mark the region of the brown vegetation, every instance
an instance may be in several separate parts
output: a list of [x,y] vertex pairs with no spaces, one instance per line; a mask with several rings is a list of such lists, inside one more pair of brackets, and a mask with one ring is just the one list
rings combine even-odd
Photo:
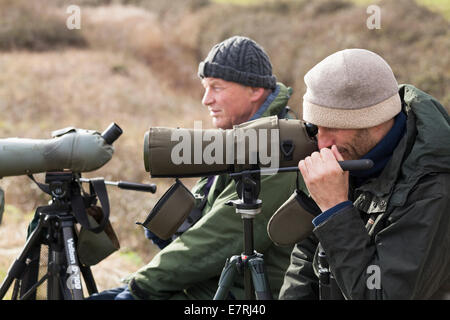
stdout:
[[[101,131],[111,122],[117,122],[124,130],[124,134],[115,144],[114,158],[102,168],[84,176],[91,177],[102,176],[109,180],[124,180],[158,184],[158,192],[154,195],[108,188],[112,208],[111,219],[123,249],[94,268],[94,275],[100,279],[99,288],[103,289],[119,284],[119,279],[150,259],[158,249],[145,238],[141,228],[133,223],[143,219],[172,181],[168,179],[150,179],[142,161],[143,135],[150,126],[192,126],[194,120],[203,120],[206,127],[210,122],[200,102],[202,91],[196,74],[198,63],[215,43],[235,34],[248,36],[260,43],[271,57],[275,73],[280,81],[295,89],[290,106],[299,113],[304,90],[303,75],[317,62],[337,50],[354,47],[364,48],[380,53],[392,67],[400,83],[411,83],[433,95],[450,109],[450,54],[449,22],[441,16],[415,4],[414,0],[382,1],[376,2],[381,8],[381,30],[370,30],[366,28],[367,9],[342,0],[316,1],[273,1],[263,4],[240,6],[212,3],[205,0],[148,1],[140,0],[75,0],[70,2],[81,6],[82,30],[68,30],[65,25],[66,1],[50,0],[44,3],[24,0],[0,0],[0,137],[49,138],[52,130],[73,126]],[[28,178],[22,176],[0,179],[0,186],[5,190],[7,207],[0,230],[0,279],[24,242],[25,229],[36,207],[49,200]],[[134,262],[126,258],[126,252],[136,252],[141,259]],[[191,186],[196,179],[190,179],[185,182]],[[36,177],[42,181],[43,173]],[[106,276],[115,273],[113,278]]]

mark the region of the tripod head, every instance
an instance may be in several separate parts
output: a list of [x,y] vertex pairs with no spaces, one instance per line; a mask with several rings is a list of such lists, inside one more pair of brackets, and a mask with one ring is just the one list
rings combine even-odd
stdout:
[[230,176],[235,180],[236,186],[236,191],[240,199],[238,200],[230,201],[225,204],[232,205],[236,207],[238,213],[240,212],[248,215],[251,212],[248,210],[255,210],[261,208],[262,202],[258,197],[261,189],[260,184],[260,177],[259,166],[255,165],[252,170],[248,170],[230,174]]
[[[113,185],[123,189],[155,193],[156,191],[156,184],[145,184],[122,181],[117,182],[109,181],[104,181],[103,178],[95,178],[91,179],[81,178],[81,173],[76,173],[69,171],[62,171],[60,172],[46,172],[45,180],[45,184],[37,182],[32,175],[28,175],[38,186],[44,192],[48,194],[52,197],[52,202],[50,206],[54,208],[63,207],[67,207],[76,217],[78,222],[86,228],[96,233],[102,231],[102,227],[106,223],[109,216],[109,202],[105,185]],[[104,217],[105,221],[97,228],[90,227],[84,212],[86,208],[96,204],[99,199],[104,212]],[[90,187],[90,193],[85,192],[81,183],[89,183]]]
[[71,184],[75,179],[75,174],[71,172],[48,172],[46,174],[45,181],[48,185],[48,193],[46,190],[46,193],[50,194],[54,200],[60,201],[70,198],[71,193],[69,189]]
[[229,174],[236,182],[237,192],[243,203],[250,204],[255,202],[259,195],[260,191],[260,173],[256,172],[245,171],[238,174]]

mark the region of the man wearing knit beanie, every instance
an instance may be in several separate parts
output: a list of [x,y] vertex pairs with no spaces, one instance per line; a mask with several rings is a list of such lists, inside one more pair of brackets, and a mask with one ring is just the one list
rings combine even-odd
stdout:
[[205,59],[199,65],[198,74],[202,81],[205,91],[202,103],[207,107],[213,120],[213,124],[216,128],[229,129],[233,126],[261,116],[266,110],[269,104],[264,104],[270,94],[278,88],[275,76],[272,75],[272,65],[264,49],[251,39],[240,36],[234,36],[214,46]]
[[[226,201],[237,200],[235,181],[227,175],[204,177],[191,190],[198,200],[196,208],[177,233],[173,240],[162,241],[148,231],[147,236],[162,249],[148,264],[129,277],[129,287],[115,289],[99,294],[96,298],[117,299],[212,299],[218,287],[220,275],[227,259],[242,253],[243,239],[242,220],[233,207],[227,206]],[[202,102],[208,111],[216,128],[227,129],[247,121],[268,116],[285,117],[287,109],[287,103],[292,93],[291,89],[276,80],[272,72],[272,66],[268,56],[262,47],[248,37],[236,36],[225,40],[213,47],[205,59],[199,65],[198,74],[205,90]],[[261,190],[259,197],[264,203],[261,212],[254,221],[254,232],[255,250],[263,254],[270,287],[273,297],[277,299],[293,246],[283,248],[275,246],[270,240],[266,231],[268,221],[275,210],[292,194],[296,187],[297,175],[292,173],[261,176]],[[237,276],[230,289],[230,298],[245,299],[243,277]]]
[[[319,151],[299,162],[299,167],[310,195],[322,212],[313,219],[314,234],[295,246],[280,294],[281,299],[427,299],[450,298],[450,143],[450,117],[442,105],[434,98],[411,85],[398,85],[392,70],[383,58],[371,51],[360,49],[347,49],[332,54],[312,68],[304,78],[307,87],[303,102],[303,119],[318,126],[317,138]],[[357,172],[343,172],[337,161],[370,158],[374,163],[373,169]],[[315,252],[320,258],[315,260]]]

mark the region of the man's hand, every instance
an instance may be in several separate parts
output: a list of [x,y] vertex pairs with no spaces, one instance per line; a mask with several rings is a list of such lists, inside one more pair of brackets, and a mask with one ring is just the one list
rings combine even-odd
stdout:
[[343,171],[337,162],[344,160],[342,156],[334,144],[331,149],[325,148],[321,149],[320,152],[315,152],[310,156],[300,161],[298,166],[303,178],[312,198],[323,212],[331,208],[340,203],[348,200],[349,175],[348,172]]

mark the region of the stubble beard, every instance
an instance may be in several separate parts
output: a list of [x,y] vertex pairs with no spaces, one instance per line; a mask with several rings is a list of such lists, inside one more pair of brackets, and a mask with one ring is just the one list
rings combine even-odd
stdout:
[[365,155],[376,145],[376,141],[374,139],[371,135],[368,129],[362,129],[358,130],[352,140],[346,144],[337,146],[338,151],[339,151],[345,160],[356,160],[360,159]]

